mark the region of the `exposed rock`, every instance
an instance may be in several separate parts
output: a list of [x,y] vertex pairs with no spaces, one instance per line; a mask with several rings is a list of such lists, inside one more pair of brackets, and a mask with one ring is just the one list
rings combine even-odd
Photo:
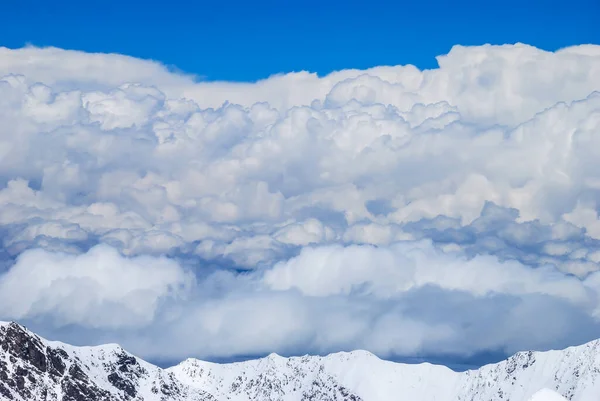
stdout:
[[50,401],[107,401],[150,400],[139,396],[139,388],[151,387],[150,382],[161,382],[161,391],[157,391],[154,400],[192,401],[215,400],[211,396],[198,389],[191,389],[179,382],[171,375],[158,368],[144,362],[147,367],[141,366],[137,358],[114,346],[80,348],[68,346],[53,346],[16,323],[0,324],[0,400],[29,401],[39,400]]

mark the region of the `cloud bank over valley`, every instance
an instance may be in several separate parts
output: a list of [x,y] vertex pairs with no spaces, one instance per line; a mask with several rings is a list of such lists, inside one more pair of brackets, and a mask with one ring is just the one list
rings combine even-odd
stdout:
[[442,356],[468,358],[479,354],[565,347],[600,338],[600,46],[585,45],[549,52],[521,44],[504,46],[456,47],[438,59],[439,69],[421,71],[412,66],[385,66],[364,70],[342,70],[322,77],[306,72],[283,74],[253,83],[207,82],[170,70],[159,63],[113,54],[94,54],[51,48],[0,49],[0,320],[15,320],[30,325],[45,336],[79,344],[115,342],[147,359],[173,361],[190,356],[213,359],[277,353],[294,355],[365,349],[384,357]]

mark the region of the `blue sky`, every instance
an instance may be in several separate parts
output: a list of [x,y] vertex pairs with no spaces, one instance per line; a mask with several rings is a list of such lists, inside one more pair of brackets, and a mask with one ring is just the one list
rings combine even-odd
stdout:
[[0,26],[0,45],[15,48],[30,44],[98,52],[113,52],[156,60],[211,80],[251,81],[267,77],[273,73],[307,70],[321,74],[345,68],[365,68],[378,65],[413,64],[421,68],[436,68],[435,56],[447,53],[453,44],[474,45],[487,43],[498,44],[521,42],[548,50],[584,43],[600,43],[600,30],[595,25],[600,17],[600,2],[592,0],[556,1],[510,1],[494,2],[454,1],[395,2],[389,1],[258,1],[198,2],[175,0],[167,2],[115,1],[63,1],[53,2],[26,0],[3,3],[3,20]]

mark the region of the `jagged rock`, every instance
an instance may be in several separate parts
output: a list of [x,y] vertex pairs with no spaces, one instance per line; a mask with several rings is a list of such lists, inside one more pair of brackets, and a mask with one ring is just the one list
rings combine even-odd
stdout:
[[[138,359],[114,345],[81,348],[50,343],[15,323],[1,323],[0,328],[0,400],[29,401],[39,400],[50,401],[128,401],[155,400],[192,401],[215,400],[200,389],[191,388],[177,381],[173,376],[159,368]],[[155,382],[161,383],[161,391],[153,393],[149,390]],[[154,397],[140,396],[146,388]]]

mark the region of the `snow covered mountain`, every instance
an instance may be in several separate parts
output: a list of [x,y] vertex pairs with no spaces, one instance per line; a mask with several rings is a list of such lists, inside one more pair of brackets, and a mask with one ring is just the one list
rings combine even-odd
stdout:
[[384,361],[365,351],[332,354],[325,357],[310,356],[286,358],[273,354],[265,358],[240,363],[218,364],[189,359],[172,368],[162,369],[133,356],[117,345],[106,345],[94,347],[78,347],[43,339],[15,323],[0,323],[0,400],[28,401],[32,400],[97,401],[130,400],[175,401],[268,401],[324,401],[333,400],[360,401],[398,400],[417,401],[557,401],[561,400],[584,401],[600,401],[600,340],[559,351],[519,353],[502,362],[459,374],[445,367],[428,364],[410,365]]

